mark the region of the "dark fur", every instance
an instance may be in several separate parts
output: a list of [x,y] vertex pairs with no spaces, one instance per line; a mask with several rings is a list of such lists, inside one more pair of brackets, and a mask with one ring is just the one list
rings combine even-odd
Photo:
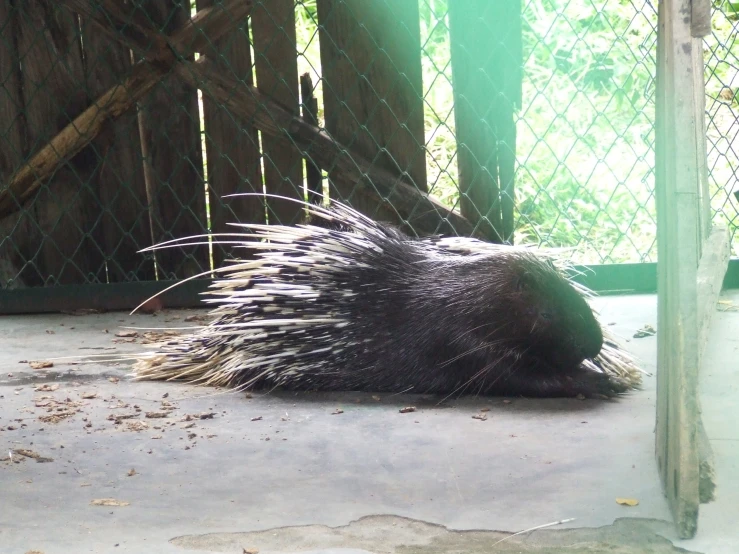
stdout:
[[[412,240],[393,228],[377,226],[372,241],[380,251],[358,248],[352,259],[366,267],[335,265],[329,273],[301,273],[283,266],[278,274],[254,280],[249,288],[256,282],[307,284],[322,292],[318,299],[308,301],[288,295],[248,304],[230,299],[223,300],[224,308],[240,312],[217,317],[206,332],[193,335],[185,347],[176,341],[163,351],[183,368],[211,357],[237,356],[245,361],[256,355],[295,352],[266,367],[235,370],[231,384],[262,388],[279,385],[287,389],[342,390],[455,394],[514,395],[546,397],[569,396],[613,396],[625,388],[604,374],[581,367],[583,360],[597,356],[603,344],[602,331],[586,301],[552,265],[531,253],[512,249],[485,255],[465,256],[435,249],[433,240]],[[249,344],[240,339],[241,328],[226,336],[212,336],[212,330],[226,331],[228,322],[279,319],[288,313],[304,318],[332,315],[348,322],[340,327],[330,323],[306,330],[301,328],[271,329],[271,335]],[[343,243],[353,234],[341,224],[327,222],[328,233]],[[266,313],[264,308],[279,308]]]

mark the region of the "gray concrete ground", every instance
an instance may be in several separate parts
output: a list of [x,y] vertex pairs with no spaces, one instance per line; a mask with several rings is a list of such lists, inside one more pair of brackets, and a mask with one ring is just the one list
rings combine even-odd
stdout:
[[[620,401],[453,399],[441,405],[433,398],[352,394],[243,394],[170,383],[130,382],[127,363],[72,364],[57,360],[52,368],[32,369],[28,362],[64,356],[117,355],[141,350],[144,339],[115,336],[126,325],[159,327],[182,325],[190,311],[171,311],[154,316],[121,314],[12,316],[0,320],[0,553],[145,552],[375,553],[518,552],[739,552],[739,490],[737,474],[736,384],[736,313],[721,312],[716,325],[710,364],[703,387],[706,428],[716,452],[719,485],[717,502],[702,508],[698,538],[677,545],[654,463],[654,377],[646,378],[644,389]],[[656,326],[656,299],[652,296],[624,296],[597,299],[604,322],[626,338],[647,323]],[[654,370],[656,340],[651,336],[626,343],[650,372]],[[568,523],[506,539],[508,533],[571,518]],[[619,497],[638,499],[636,507],[617,504]],[[400,413],[399,408],[414,404],[416,412]]]

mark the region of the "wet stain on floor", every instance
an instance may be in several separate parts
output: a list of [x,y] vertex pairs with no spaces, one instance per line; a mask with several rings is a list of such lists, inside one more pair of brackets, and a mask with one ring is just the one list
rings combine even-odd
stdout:
[[185,550],[215,552],[258,552],[262,554],[361,554],[482,554],[495,553],[576,554],[657,554],[690,553],[691,551],[676,547],[658,533],[667,532],[671,528],[667,522],[643,519],[619,519],[612,525],[598,528],[542,529],[513,536],[509,533],[475,530],[460,531],[421,521],[388,515],[366,516],[345,526],[331,527],[320,525],[293,526],[246,533],[219,533],[183,536],[172,539],[170,543]]

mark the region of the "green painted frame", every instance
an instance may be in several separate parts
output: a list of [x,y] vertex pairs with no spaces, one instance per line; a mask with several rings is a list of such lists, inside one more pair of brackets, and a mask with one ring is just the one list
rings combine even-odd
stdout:
[[[154,294],[174,284],[174,281],[148,281],[123,283],[57,286],[21,289],[0,290],[0,314],[48,313],[88,309],[115,311],[130,310]],[[575,266],[581,273],[575,279],[600,295],[639,294],[655,294],[657,289],[657,263],[632,263],[583,266]],[[206,291],[212,280],[207,278],[184,282],[162,295],[163,305],[169,308],[184,308],[203,307],[199,296]],[[723,284],[724,289],[739,289],[739,258],[731,260]]]

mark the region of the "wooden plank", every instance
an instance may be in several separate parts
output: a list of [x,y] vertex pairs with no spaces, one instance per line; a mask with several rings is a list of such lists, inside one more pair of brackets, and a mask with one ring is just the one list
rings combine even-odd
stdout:
[[512,242],[514,222],[515,108],[521,104],[521,0],[504,0],[493,2],[486,0],[466,0],[449,2],[449,25],[455,113],[455,128],[461,211],[467,219],[481,227],[483,234],[495,242]]
[[[427,192],[421,58],[420,53],[420,26],[417,0],[317,0],[326,130],[339,142],[346,145],[377,167],[402,177],[404,182],[420,191]],[[352,181],[343,180],[339,172],[329,167],[330,196],[348,202],[368,216],[402,224],[403,218],[391,206],[370,197],[363,198],[358,195],[359,187]],[[407,216],[424,209],[420,205]],[[365,186],[372,188],[372,183],[365,181]]]
[[[5,184],[23,159],[23,153],[27,151],[24,134],[26,129],[23,124],[20,65],[16,46],[17,32],[16,10],[10,0],[0,0],[0,27],[3,31],[3,39],[0,43],[0,113],[4,114],[0,121],[0,182]],[[0,258],[3,268],[0,278],[0,289],[10,286],[17,287],[27,286],[20,276],[28,254],[28,242],[24,245],[18,243],[29,236],[28,219],[25,212],[0,219]]]
[[[252,15],[253,33],[257,87],[264,94],[280,104],[294,114],[299,114],[299,94],[294,0],[271,0],[255,4]],[[269,194],[304,200],[303,163],[301,154],[287,136],[266,137],[262,134],[262,141],[265,187]],[[301,222],[303,218],[302,208],[297,203],[267,197],[269,223],[292,224]]]
[[1,0],[0,5],[0,27],[3,31],[3,38],[0,42],[0,113],[4,114],[0,121],[0,178],[4,184],[23,159],[23,152],[27,150],[24,141],[24,129],[22,123],[22,115],[21,79],[19,58],[16,46],[17,36],[17,11],[10,0]]
[[[262,192],[263,188],[258,132],[248,120],[238,119],[222,105],[205,96],[203,102],[205,139],[207,162],[211,227],[212,233],[225,233],[234,232],[234,228],[228,223],[240,222],[265,223],[265,210],[263,201],[256,197],[223,199],[228,195],[246,192]],[[200,53],[208,56],[221,71],[239,81],[252,85],[254,80],[250,45],[248,20],[244,20],[240,26],[212,43],[212,47],[204,48]],[[232,255],[233,247],[213,245],[214,265],[219,268],[224,260]],[[213,6],[214,0],[198,0],[197,5],[198,10]],[[245,252],[239,251],[239,256],[243,257]]]
[[[704,357],[708,344],[711,325],[727,271],[731,252],[730,243],[730,233],[728,227],[724,225],[717,225],[713,228],[704,245],[697,274],[699,343],[699,373],[705,373],[704,364]],[[714,453],[702,421],[698,419],[697,442],[699,465],[699,503],[708,503],[715,499],[716,482]]]
[[[149,164],[152,180],[146,184],[150,192],[154,241],[159,242],[207,232],[203,166],[199,122],[199,112],[196,88],[183,83],[172,74],[161,80],[140,104],[140,118],[142,148],[147,154],[145,162]],[[168,248],[157,252],[157,263],[160,278],[185,278],[207,270],[210,266],[208,248]],[[176,0],[153,0],[141,6],[156,27],[167,34],[180,27],[190,19],[189,6]]]
[[329,135],[289,112],[254,88],[242,85],[217,70],[206,57],[201,57],[196,63],[180,62],[174,68],[178,76],[187,83],[203,87],[203,93],[226,105],[228,109],[241,118],[249,120],[264,134],[272,136],[287,132],[301,151],[309,152],[313,160],[322,168],[330,168],[343,182],[356,182],[366,178],[372,183],[371,188],[359,184],[354,192],[374,202],[379,198],[405,221],[409,221],[414,228],[429,234],[440,232],[452,235],[475,236],[475,230],[470,223],[457,212],[447,208],[433,198],[420,192],[403,181],[397,176],[364,159],[350,148],[333,140]]
[[702,38],[708,36],[711,32],[711,21],[712,5],[711,0],[691,0],[691,36],[695,38]]
[[[94,152],[89,148],[79,152],[55,172],[51,180],[26,208],[26,216],[34,222],[26,227],[30,235],[20,237],[16,232],[9,238],[23,248],[23,255],[29,263],[22,275],[27,285],[86,283],[89,277],[105,279],[104,255],[100,246],[100,227],[96,224],[99,214],[98,192],[88,184],[94,172]],[[89,105],[85,88],[83,62],[77,19],[73,14],[49,0],[29,0],[15,5],[17,9],[17,35],[18,55],[22,62],[22,94],[27,141],[25,154],[37,151]]]
[[724,279],[727,272],[731,252],[730,241],[730,231],[726,225],[715,225],[705,243],[697,272],[697,291],[698,297],[697,304],[698,314],[697,318],[699,330],[699,359],[702,360],[708,343],[711,324],[721,292]]
[[699,503],[699,460],[698,447],[699,407],[697,391],[699,358],[697,273],[699,260],[701,229],[699,197],[698,153],[695,102],[698,95],[703,94],[702,73],[695,75],[693,56],[701,56],[701,40],[691,38],[689,21],[679,14],[690,12],[690,0],[665,0],[658,5],[658,41],[656,115],[657,131],[656,154],[656,192],[658,223],[658,346],[656,452],[662,483],[673,514],[679,536],[685,540],[696,534]]
[[[99,191],[101,206],[102,245],[107,259],[108,277],[111,282],[130,280],[151,280],[155,278],[154,265],[137,251],[151,244],[151,229],[147,212],[148,200],[143,168],[137,116],[135,112],[127,112],[105,126],[101,132],[91,143],[91,147],[100,157],[92,162],[97,165],[93,184]],[[80,15],[80,23],[84,52],[86,87],[92,98],[99,97],[112,87],[123,81],[130,72],[132,65],[130,50],[99,31],[98,27],[86,16]]]
[[697,436],[699,459],[699,500],[701,504],[712,502],[715,498],[716,483],[715,466],[715,460],[713,451],[701,419],[698,424]]
[[[698,324],[699,372],[704,372],[704,355],[708,344],[711,325],[727,270],[730,256],[730,233],[727,225],[714,226],[704,245],[700,262],[697,273],[697,294]],[[701,420],[698,425],[699,489],[699,499],[702,504],[713,500],[716,489],[713,452]]]

